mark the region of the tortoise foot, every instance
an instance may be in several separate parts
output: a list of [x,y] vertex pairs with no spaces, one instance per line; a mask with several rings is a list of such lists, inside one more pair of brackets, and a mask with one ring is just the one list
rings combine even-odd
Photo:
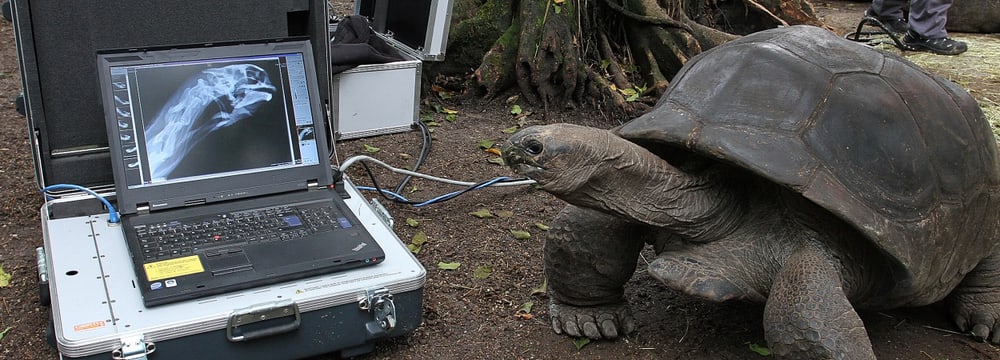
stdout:
[[558,334],[564,334],[574,337],[586,337],[592,339],[612,339],[632,333],[635,328],[635,322],[630,310],[626,303],[585,307],[579,307],[558,303],[553,301],[550,305],[549,310],[553,330]]
[[985,293],[965,292],[954,294],[951,300],[951,313],[956,324],[961,331],[970,333],[980,341],[988,341],[994,344],[1000,344],[1000,289],[994,289]]

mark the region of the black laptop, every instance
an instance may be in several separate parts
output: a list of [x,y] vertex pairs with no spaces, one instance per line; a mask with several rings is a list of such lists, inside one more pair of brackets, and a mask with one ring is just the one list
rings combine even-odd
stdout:
[[97,57],[116,188],[117,203],[145,305],[153,306],[380,263],[385,253],[349,209],[334,187],[324,113],[310,43],[306,41],[281,42],[122,52],[101,52]]

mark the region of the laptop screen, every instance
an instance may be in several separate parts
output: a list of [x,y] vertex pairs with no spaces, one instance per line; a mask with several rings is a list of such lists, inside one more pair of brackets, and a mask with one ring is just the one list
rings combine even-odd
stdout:
[[308,42],[240,45],[191,49],[176,49],[99,55],[107,124],[119,202],[126,201],[122,207],[139,206],[165,208],[279,192],[305,187],[307,180],[322,182],[328,169],[325,133],[313,62]]

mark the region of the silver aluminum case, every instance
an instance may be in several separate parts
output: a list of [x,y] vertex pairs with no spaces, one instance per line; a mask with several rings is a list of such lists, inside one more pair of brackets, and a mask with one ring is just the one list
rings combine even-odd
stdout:
[[[47,209],[53,202],[80,201],[82,197],[65,197],[43,205],[41,212],[44,247],[47,262],[56,347],[63,357],[75,358],[114,353],[123,348],[125,339],[143,339],[147,344],[210,333],[211,338],[224,337],[231,317],[247,309],[272,307],[294,303],[304,318],[311,311],[349,304],[357,308],[359,300],[372,290],[387,289],[390,294],[399,294],[422,289],[426,278],[426,270],[392,231],[388,220],[376,212],[346,179],[344,184],[352,198],[345,201],[385,250],[387,261],[379,265],[189,301],[149,308],[143,306],[139,290],[133,285],[137,280],[121,229],[107,222],[107,213],[50,220]],[[396,309],[396,311],[422,312],[419,308]],[[281,358],[281,351],[265,356],[269,358]],[[331,321],[329,330],[335,333],[339,327]]]
[[[362,65],[332,76],[331,93],[333,98],[332,115],[336,140],[343,140],[409,131],[419,119],[419,106],[421,87],[421,70],[423,61],[443,61],[445,55],[452,10],[453,0],[434,0],[431,4],[425,41],[422,48],[414,49],[382,33],[377,34],[409,60],[380,64]],[[360,6],[356,1],[355,15],[359,14]]]

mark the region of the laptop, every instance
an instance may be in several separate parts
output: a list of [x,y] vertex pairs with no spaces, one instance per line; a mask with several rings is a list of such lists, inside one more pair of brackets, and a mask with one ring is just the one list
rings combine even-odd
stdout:
[[99,53],[97,58],[117,199],[123,230],[133,260],[144,304],[149,307],[380,263],[385,259],[382,249],[346,205],[335,185],[333,171],[328,163],[330,147],[311,46],[308,41],[279,42]]

